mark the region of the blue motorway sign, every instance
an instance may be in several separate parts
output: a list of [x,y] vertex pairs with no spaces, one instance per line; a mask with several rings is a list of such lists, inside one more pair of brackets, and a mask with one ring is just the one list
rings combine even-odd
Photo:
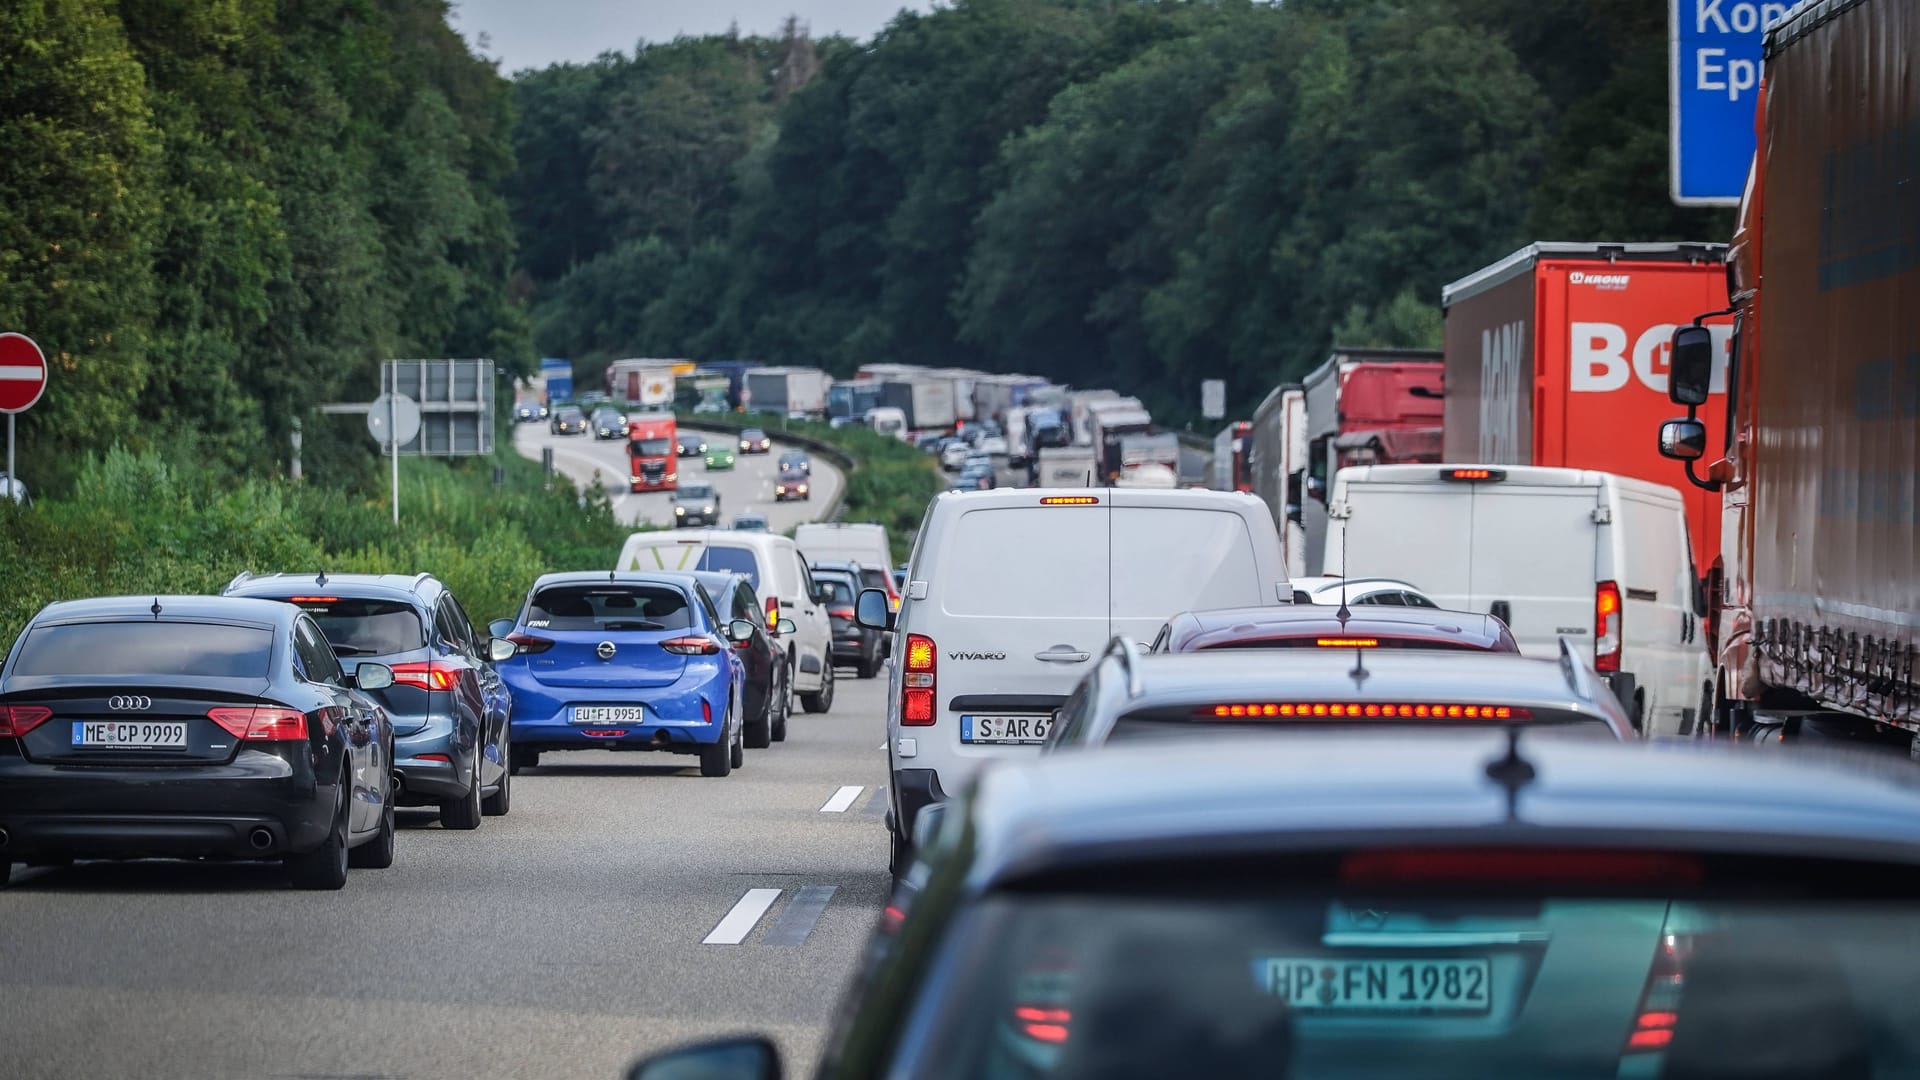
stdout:
[[1794,4],[1782,0],[1670,0],[1670,174],[1672,199],[1679,205],[1734,205],[1741,195],[1756,145],[1754,125],[1765,27],[1790,11]]

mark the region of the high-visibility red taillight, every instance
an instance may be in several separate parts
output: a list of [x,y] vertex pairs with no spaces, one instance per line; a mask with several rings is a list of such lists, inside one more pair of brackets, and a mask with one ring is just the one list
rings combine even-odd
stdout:
[[1597,585],[1595,605],[1595,670],[1602,673],[1613,673],[1621,670],[1623,615],[1620,589],[1614,581],[1603,581]]
[[209,710],[208,717],[236,738],[249,741],[271,741],[304,740],[309,736],[305,714],[297,710],[268,706],[239,706],[235,707],[219,707]]
[[901,706],[901,723],[906,726],[932,726],[936,719],[935,698],[936,694],[937,656],[935,643],[929,638],[919,634],[907,634],[907,642]]
[[828,614],[832,617],[847,619],[853,619],[855,616],[855,610],[850,607],[835,607],[829,609]]
[[719,645],[711,637],[694,635],[670,639],[660,642],[660,646],[667,652],[679,655],[714,655],[720,651]]
[[53,714],[50,707],[31,705],[0,705],[0,737],[21,737],[51,718]]
[[515,644],[520,654],[533,654],[542,653],[552,648],[554,644],[553,640],[539,637],[524,633],[512,633],[507,636],[507,640]]
[[766,619],[770,632],[778,635],[779,613],[779,603],[776,597],[770,596],[765,599],[765,609]]
[[421,661],[391,665],[394,683],[409,685],[432,691],[444,691],[453,689],[457,685],[458,677],[456,670],[449,665],[431,661]]

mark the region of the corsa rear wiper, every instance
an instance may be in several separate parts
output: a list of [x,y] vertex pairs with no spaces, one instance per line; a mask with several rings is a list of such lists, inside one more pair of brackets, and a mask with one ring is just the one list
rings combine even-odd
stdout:
[[604,630],[663,630],[667,628],[662,624],[641,620],[626,620],[624,621],[609,621],[602,624],[600,628]]

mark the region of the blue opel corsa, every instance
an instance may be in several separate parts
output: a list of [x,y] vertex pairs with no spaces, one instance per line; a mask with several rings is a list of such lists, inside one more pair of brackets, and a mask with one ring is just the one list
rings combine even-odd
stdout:
[[744,665],[730,643],[752,637],[752,623],[723,621],[705,587],[691,575],[667,573],[575,572],[544,575],[535,582],[516,620],[499,620],[491,626],[494,636],[513,644],[510,657],[497,652],[496,668],[513,696],[510,751],[513,772],[537,765],[542,752],[569,750],[644,750],[697,755],[703,776],[722,777],[743,763]]

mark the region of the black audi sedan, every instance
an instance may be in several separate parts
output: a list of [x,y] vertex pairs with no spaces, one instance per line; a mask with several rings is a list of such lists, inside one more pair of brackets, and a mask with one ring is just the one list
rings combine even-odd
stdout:
[[54,603],[40,610],[16,640],[0,672],[0,883],[9,878],[13,863],[60,865],[77,858],[134,859],[154,857],[281,860],[298,889],[339,889],[351,865],[382,869],[394,859],[392,728],[383,710],[365,693],[391,685],[393,671],[383,664],[363,663],[346,672],[311,616],[290,604],[250,598],[164,596],[104,598]]

